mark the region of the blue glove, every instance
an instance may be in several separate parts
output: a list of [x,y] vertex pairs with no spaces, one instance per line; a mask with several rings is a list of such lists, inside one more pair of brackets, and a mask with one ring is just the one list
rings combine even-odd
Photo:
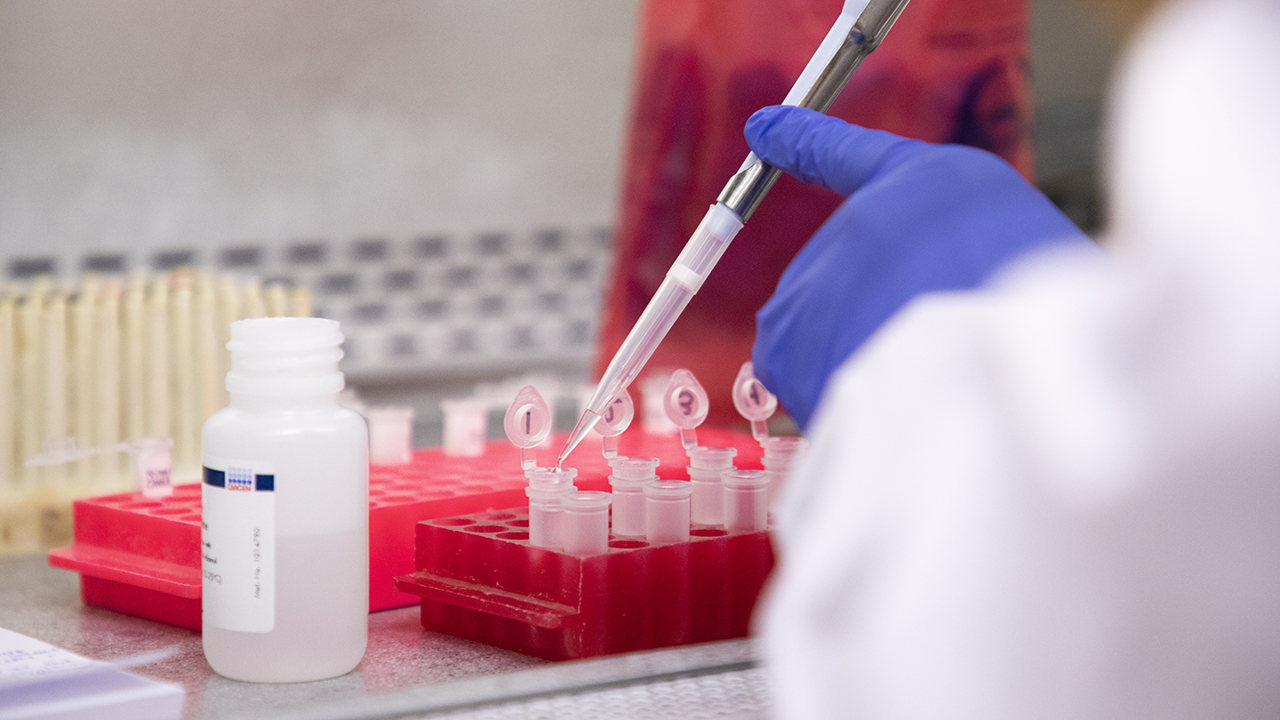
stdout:
[[916,295],[930,291],[975,289],[1016,256],[1056,242],[1088,243],[1089,239],[1011,166],[991,153],[959,145],[934,145],[856,126],[804,108],[776,106],[757,111],[747,122],[744,136],[758,157],[803,181],[819,184],[848,198],[798,253],[781,278],[774,295],[758,313],[753,359],[756,375],[773,392],[802,428],[807,425],[831,374],[883,324]]

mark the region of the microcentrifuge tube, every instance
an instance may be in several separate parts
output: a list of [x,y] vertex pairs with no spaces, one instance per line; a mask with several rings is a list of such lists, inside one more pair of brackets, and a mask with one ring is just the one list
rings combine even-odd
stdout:
[[697,446],[696,428],[704,422],[709,410],[709,400],[706,391],[691,372],[686,369],[679,369],[673,373],[664,396],[664,407],[669,418],[680,428],[681,442],[687,452]]
[[737,453],[737,449],[724,447],[698,447],[688,452],[690,464],[687,469],[693,488],[691,504],[691,519],[693,523],[703,525],[720,525],[724,523],[721,477],[724,472],[734,468],[734,458]]
[[573,483],[577,470],[569,468],[543,468],[535,467],[525,471],[529,483],[525,494],[529,499],[529,543],[535,547],[554,548],[564,547],[562,504],[565,499],[576,494],[577,490]]
[[612,528],[614,536],[641,537],[645,535],[645,522],[646,506],[644,487],[647,482],[658,479],[656,470],[660,462],[657,457],[633,457],[619,456],[610,462],[612,471],[608,479],[612,490],[613,499],[612,512]]
[[645,527],[646,540],[652,544],[687,542],[690,536],[690,498],[693,486],[688,482],[677,480],[651,480],[644,485],[644,494],[646,502]]
[[769,436],[767,421],[776,411],[777,399],[755,376],[752,361],[746,361],[741,367],[734,382],[731,395],[735,407],[741,415],[751,423],[752,435],[757,441],[762,442]]
[[602,436],[602,452],[607,461],[618,456],[618,438],[629,426],[633,419],[635,414],[633,401],[628,391],[624,389],[621,394],[608,405],[593,429]]
[[722,476],[723,490],[723,512],[725,529],[731,532],[752,532],[765,530],[767,526],[770,479],[766,471],[738,469],[724,472]]
[[566,494],[561,500],[561,528],[565,553],[577,556],[587,556],[604,554],[608,549],[610,493],[585,491]]
[[407,406],[384,406],[369,408],[363,413],[369,425],[370,463],[377,465],[399,465],[409,463],[412,459],[412,443],[414,414],[414,408]]
[[443,448],[446,455],[476,457],[483,454],[487,435],[488,405],[481,400],[473,398],[445,399],[440,403],[444,418]]
[[144,497],[151,498],[167,497],[173,494],[171,450],[174,442],[172,438],[135,438],[124,443],[128,450],[130,469],[135,485]]
[[769,493],[771,507],[776,506],[782,487],[792,468],[801,461],[808,447],[808,441],[801,437],[770,437],[761,442],[763,450],[762,464],[769,477]]
[[536,447],[544,441],[551,432],[553,420],[549,406],[538,391],[529,384],[520,390],[505,415],[504,426],[508,439],[521,450],[521,466],[527,470],[536,467]]

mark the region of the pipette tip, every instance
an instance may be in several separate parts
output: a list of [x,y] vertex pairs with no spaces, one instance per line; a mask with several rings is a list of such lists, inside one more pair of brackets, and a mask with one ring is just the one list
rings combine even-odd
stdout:
[[599,420],[601,416],[587,409],[579,420],[558,457],[556,465],[559,468],[572,451],[577,447]]

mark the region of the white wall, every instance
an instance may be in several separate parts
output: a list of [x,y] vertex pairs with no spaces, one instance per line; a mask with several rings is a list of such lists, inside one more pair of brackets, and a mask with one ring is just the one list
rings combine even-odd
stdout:
[[437,229],[609,223],[614,211],[622,133],[630,82],[636,0],[381,0],[377,2],[326,0],[0,0],[0,256],[40,255],[50,248],[155,248],[379,233],[396,235]]

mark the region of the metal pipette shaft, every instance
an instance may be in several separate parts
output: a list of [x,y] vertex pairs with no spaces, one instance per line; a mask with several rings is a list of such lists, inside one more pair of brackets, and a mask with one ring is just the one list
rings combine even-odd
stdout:
[[[751,216],[778,178],[781,172],[750,153],[740,169],[729,180],[607,368],[557,461],[559,466],[598,421],[610,402],[633,381],[738,231]],[[910,0],[847,0],[842,13],[783,103],[826,112],[864,59],[879,45]]]

